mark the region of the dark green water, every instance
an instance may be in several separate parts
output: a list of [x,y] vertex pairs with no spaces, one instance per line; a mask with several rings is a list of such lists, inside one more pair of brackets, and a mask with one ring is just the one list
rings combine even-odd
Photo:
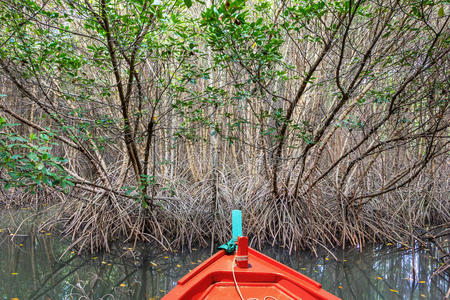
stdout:
[[[129,249],[125,246],[116,248],[113,254],[105,254],[97,256],[78,255],[70,251],[62,255],[68,244],[47,232],[38,232],[34,222],[31,218],[15,237],[10,234],[10,229],[18,225],[17,214],[1,214],[0,226],[0,299],[108,299],[159,299],[173,287],[178,279],[209,256],[209,249],[194,249],[190,252],[181,253],[161,252],[155,248],[140,246],[135,249]],[[414,257],[409,250],[403,250],[392,245],[368,247],[361,253],[357,250],[336,251],[335,255],[343,262],[337,262],[329,256],[315,257],[307,253],[291,255],[285,250],[269,248],[262,251],[266,254],[284,263],[321,283],[325,289],[345,299],[443,299],[450,286],[448,277],[431,276],[438,264],[432,252],[420,251]],[[416,280],[411,279],[411,271],[413,260],[418,272]]]

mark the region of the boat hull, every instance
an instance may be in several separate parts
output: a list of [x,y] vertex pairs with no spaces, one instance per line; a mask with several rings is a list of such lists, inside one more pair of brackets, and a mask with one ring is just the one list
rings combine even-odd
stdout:
[[[213,299],[217,300],[224,299],[232,300],[237,299],[282,300],[299,299],[306,300],[327,299],[334,300],[339,298],[322,289],[320,284],[306,276],[251,248],[248,248],[248,268],[240,268],[235,265],[235,254],[231,255],[227,255],[224,250],[218,252],[179,280],[177,286],[164,297],[163,300],[200,300]],[[238,294],[241,293],[242,297]]]

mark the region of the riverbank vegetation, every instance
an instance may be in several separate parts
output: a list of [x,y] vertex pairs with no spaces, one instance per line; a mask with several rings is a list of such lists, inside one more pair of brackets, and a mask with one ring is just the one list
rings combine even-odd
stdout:
[[369,242],[394,241],[408,244],[415,238],[429,239],[447,232],[450,219],[448,140],[449,128],[448,99],[449,9],[445,1],[314,1],[310,0],[193,2],[129,0],[73,1],[69,0],[27,1],[0,1],[0,67],[2,95],[0,99],[0,160],[3,204],[25,205],[27,201],[60,203],[58,211],[45,226],[59,225],[76,247],[92,251],[107,249],[112,240],[157,242],[162,248],[177,248],[230,239],[230,209],[243,209],[245,226],[252,245],[274,243],[293,250],[364,245]]

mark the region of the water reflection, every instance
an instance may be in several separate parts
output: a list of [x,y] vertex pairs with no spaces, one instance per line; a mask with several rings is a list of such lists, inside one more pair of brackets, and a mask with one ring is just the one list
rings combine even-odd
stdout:
[[[376,247],[368,247],[361,253],[356,249],[336,252],[335,254],[341,262],[336,262],[330,257],[317,258],[304,253],[300,256],[289,256],[286,251],[274,250],[267,250],[266,253],[321,283],[325,289],[345,299],[443,299],[449,286],[448,278],[438,277],[430,278],[434,270],[438,265],[432,254],[426,251],[419,251],[413,258],[412,251],[394,247],[380,246]],[[413,277],[412,263],[414,258],[417,275]]]
[[[198,250],[193,248],[191,253],[162,253],[155,248],[139,246],[135,249],[119,246],[112,253],[95,256],[78,255],[74,252],[69,251],[61,257],[68,244],[46,232],[38,232],[32,219],[15,237],[0,221],[0,293],[4,299],[18,298],[25,299],[158,299],[175,286],[177,280],[209,256],[209,249]],[[325,289],[345,299],[442,299],[449,288],[449,278],[437,277],[429,278],[438,265],[433,257],[434,253],[421,251],[413,257],[409,251],[392,247],[367,247],[362,254],[356,250],[338,251],[334,253],[341,262],[337,262],[331,257],[324,256],[317,258],[307,253],[299,255],[291,255],[283,249],[265,249],[263,252],[320,282]],[[417,277],[413,281],[412,268],[413,258],[417,271]]]

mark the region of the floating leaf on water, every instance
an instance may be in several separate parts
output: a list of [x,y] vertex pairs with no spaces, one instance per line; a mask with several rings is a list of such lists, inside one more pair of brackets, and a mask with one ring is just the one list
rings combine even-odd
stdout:
[[302,267],[301,270],[308,270],[306,268]]
[[339,289],[343,289],[343,288],[340,284],[338,287]]
[[196,262],[189,262],[192,264],[196,264]]
[[112,266],[112,264],[110,263],[108,263],[107,266]]
[[102,261],[102,264],[108,264],[104,261]]
[[21,247],[24,245],[22,243],[18,245]]
[[19,274],[17,272],[13,272],[12,271],[11,275],[15,276]]
[[158,266],[155,262],[150,262],[151,265],[155,267]]
[[126,284],[125,283],[121,283],[120,286],[122,287],[126,287]]
[[423,281],[419,281],[419,283],[423,283],[422,284],[427,282],[425,281],[421,280]]
[[424,294],[419,295],[423,298],[426,298],[426,295]]
[[52,234],[50,233],[46,233],[47,236],[50,236]]
[[313,271],[316,273],[318,273],[318,271],[316,270]]
[[75,254],[75,251],[71,251],[71,254]]
[[99,257],[92,257],[92,260],[95,260]]
[[18,300],[20,299],[16,297],[12,297],[14,298],[11,298],[11,300]]
[[326,257],[325,260],[328,261],[329,259],[330,258]]
[[160,292],[163,293],[165,292],[165,290],[161,289],[160,288]]
[[345,259],[342,261],[346,262],[349,261]]
[[203,261],[199,259],[199,260],[196,261],[199,262],[199,263]]
[[166,259],[170,258],[168,256],[164,256],[165,260]]
[[176,253],[178,252],[178,250],[174,250],[171,252]]
[[399,291],[394,289],[390,289],[391,292],[395,293],[399,293]]
[[388,242],[390,243],[386,243],[387,246],[392,246],[392,243]]
[[197,251],[199,249],[195,248],[190,249],[193,251]]
[[180,268],[182,266],[179,264],[177,264],[176,267]]
[[376,276],[377,279],[382,280],[383,278],[378,276],[377,278]]
[[135,249],[131,248],[128,248],[129,251],[133,251]]

